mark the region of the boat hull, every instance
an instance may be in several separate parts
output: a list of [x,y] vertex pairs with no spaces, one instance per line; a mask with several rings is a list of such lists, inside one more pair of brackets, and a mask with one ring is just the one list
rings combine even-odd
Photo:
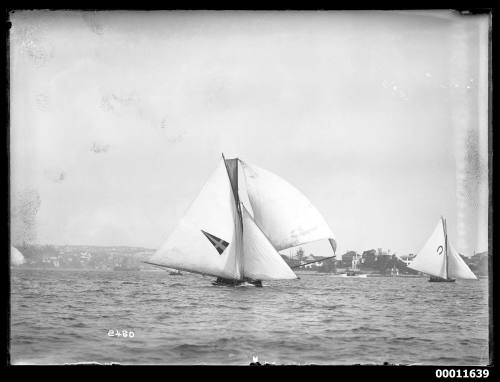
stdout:
[[353,274],[347,274],[346,273],[338,275],[341,277],[349,277],[362,278],[366,278],[367,276],[367,274],[357,274],[351,275]]
[[234,287],[241,286],[249,286],[262,287],[262,282],[259,280],[253,280],[249,279],[241,280],[226,279],[222,278],[217,278],[212,284],[216,286],[230,286]]
[[457,280],[453,279],[448,279],[437,277],[431,276],[428,281],[431,282],[454,282]]

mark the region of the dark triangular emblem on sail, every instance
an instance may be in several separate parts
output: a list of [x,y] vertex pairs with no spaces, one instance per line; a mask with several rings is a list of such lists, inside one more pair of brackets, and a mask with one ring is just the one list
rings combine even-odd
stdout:
[[201,231],[207,238],[219,253],[220,254],[222,254],[229,244],[229,243],[213,235],[202,230]]

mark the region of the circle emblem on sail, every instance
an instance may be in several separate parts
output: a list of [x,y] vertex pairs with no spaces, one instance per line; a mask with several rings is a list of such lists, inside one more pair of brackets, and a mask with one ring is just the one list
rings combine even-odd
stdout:
[[443,246],[440,245],[437,249],[438,256],[439,254],[440,256],[443,252],[444,251]]
[[213,235],[202,230],[200,231],[205,235],[212,245],[213,245],[220,255],[222,254],[229,244],[229,243]]

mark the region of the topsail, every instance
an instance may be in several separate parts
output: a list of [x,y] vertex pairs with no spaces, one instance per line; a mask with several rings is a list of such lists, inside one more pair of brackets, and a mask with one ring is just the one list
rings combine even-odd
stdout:
[[284,180],[268,171],[244,162],[237,158],[233,159],[223,158],[185,215],[168,238],[152,257],[149,262],[167,267],[234,280],[266,280],[293,279],[297,277],[279,254],[279,250],[322,239],[329,239],[334,251],[336,244],[331,231],[324,219],[304,195]]

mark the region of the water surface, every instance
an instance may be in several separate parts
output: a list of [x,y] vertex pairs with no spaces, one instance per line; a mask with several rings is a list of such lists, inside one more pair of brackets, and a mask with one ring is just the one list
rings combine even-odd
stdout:
[[[249,364],[255,354],[263,362],[282,364],[381,364],[385,362],[400,364],[488,365],[488,280],[471,281],[459,280],[455,283],[429,283],[426,278],[375,277],[371,278],[344,278],[326,274],[301,275],[300,280],[265,282],[265,288],[211,286],[212,278],[193,275],[174,276],[162,271],[122,272],[100,271],[26,270],[15,269],[11,274],[11,362],[15,364],[55,364],[85,362],[136,364]],[[110,330],[133,331],[135,337],[108,336]]]

